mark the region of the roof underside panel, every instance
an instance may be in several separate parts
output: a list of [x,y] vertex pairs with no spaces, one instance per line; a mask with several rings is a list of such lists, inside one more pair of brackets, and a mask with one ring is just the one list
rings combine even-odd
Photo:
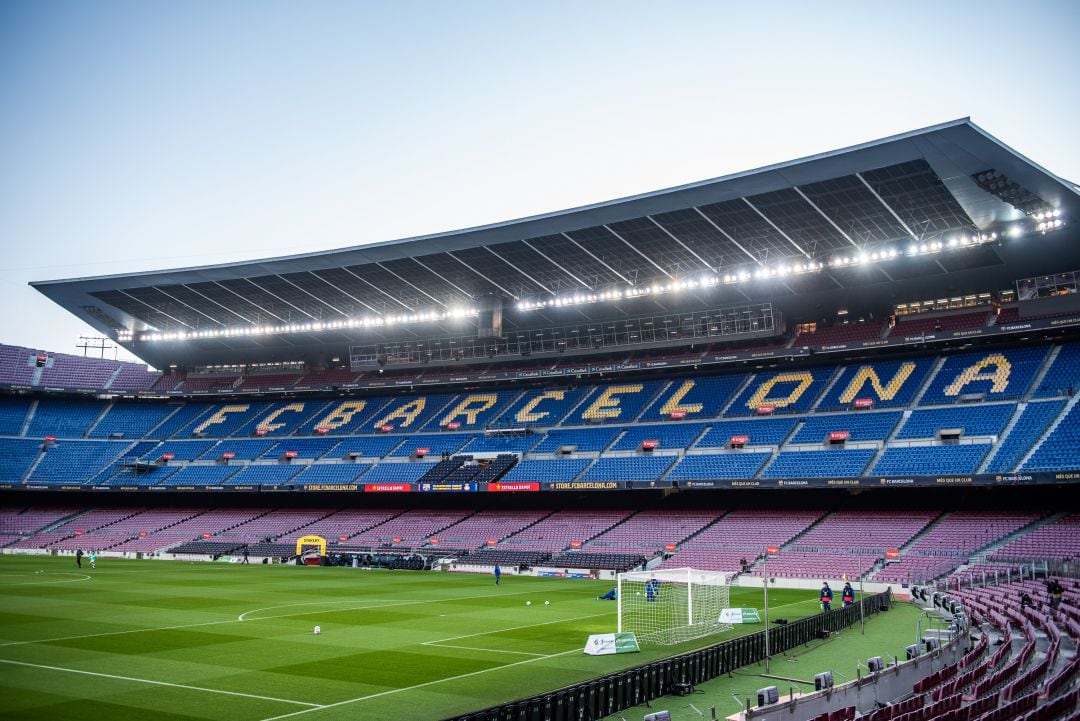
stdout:
[[[434,302],[404,280],[378,264],[369,264],[349,266],[348,270],[369,286],[374,291],[390,302],[387,311],[393,313],[411,309],[424,308],[432,306]],[[372,301],[378,301],[376,296]]]
[[205,299],[204,305],[220,312],[228,317],[227,325],[247,324],[252,325],[275,322],[279,320],[258,308],[254,303],[232,293],[224,287],[216,283],[192,283],[185,286],[196,296]]
[[831,251],[851,248],[851,244],[829,221],[792,188],[754,196],[748,199],[756,208],[800,247],[812,256]]
[[886,206],[874,196],[856,176],[845,176],[804,186],[799,189],[850,237],[858,244],[877,243],[907,237],[907,233],[891,214]]
[[788,240],[742,198],[703,206],[699,209],[735,242],[761,263],[802,255],[801,250]]
[[389,299],[370,284],[359,277],[349,268],[334,268],[315,271],[314,274],[322,281],[338,291],[337,302],[342,305],[346,299],[352,300],[356,305],[359,314],[379,314],[399,310],[400,306],[396,304],[391,307]]
[[361,303],[315,274],[310,272],[283,274],[281,278],[292,286],[292,292],[283,289],[283,293],[288,292],[287,298],[297,297],[297,304],[320,316],[320,320],[341,320],[349,317],[361,315],[365,310]]
[[583,250],[568,236],[560,234],[528,239],[528,243],[561,267],[571,269],[576,277],[580,279],[593,290],[625,280],[596,257]]
[[657,214],[651,217],[695,253],[705,259],[711,267],[722,269],[730,265],[735,265],[753,260],[752,256],[742,251],[724,236],[720,230],[697,210],[692,208]]
[[918,237],[935,236],[950,230],[975,229],[975,225],[929,165],[923,159],[865,172],[862,176]]
[[217,324],[205,316],[201,315],[195,310],[172,297],[156,287],[146,287],[129,289],[123,292],[137,304],[152,308],[159,314],[173,320],[177,323],[192,329],[200,329],[208,327],[217,327]]
[[407,278],[413,285],[425,294],[435,299],[442,304],[448,306],[465,303],[472,299],[468,292],[457,288],[450,282],[429,269],[421,265],[414,259],[412,257],[386,261],[382,263],[385,268],[403,278]]
[[559,294],[592,287],[583,280],[579,280],[576,271],[559,265],[524,241],[507,242],[491,247],[491,251],[515,267],[525,271],[549,292]]
[[610,231],[601,226],[569,231],[566,235],[587,249],[617,274],[631,283],[644,282],[662,274],[655,265],[650,264],[649,260]]
[[658,225],[646,217],[610,224],[610,228],[640,253],[651,259],[673,275],[678,276],[709,270],[710,266],[694,253],[692,249],[669,235]]
[[541,285],[524,269],[512,265],[485,247],[460,250],[453,254],[457,259],[483,276],[492,279],[508,293],[512,298],[519,298],[525,295],[550,291]]
[[451,253],[437,253],[418,257],[416,261],[449,283],[474,297],[491,293],[501,293],[500,289],[493,282],[471,267],[459,260]]
[[240,278],[220,281],[219,285],[241,298],[245,299],[260,310],[260,322],[275,323],[288,323],[305,322],[311,319],[301,314],[296,308],[290,307],[251,278]]

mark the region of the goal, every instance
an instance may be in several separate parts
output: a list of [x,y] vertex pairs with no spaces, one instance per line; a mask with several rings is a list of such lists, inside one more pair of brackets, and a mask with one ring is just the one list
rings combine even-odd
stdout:
[[721,611],[729,605],[729,574],[686,568],[622,573],[617,576],[618,632],[633,632],[640,642],[666,645],[679,643],[733,628],[730,624],[720,622]]

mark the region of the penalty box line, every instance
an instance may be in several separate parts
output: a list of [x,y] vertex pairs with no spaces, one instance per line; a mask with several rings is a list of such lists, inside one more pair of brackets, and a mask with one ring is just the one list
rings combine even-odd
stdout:
[[463,679],[495,671],[575,653],[583,653],[580,649],[575,648],[568,651],[531,658],[503,665],[430,681],[411,686],[394,689],[325,705],[317,708],[311,708],[264,719],[261,721],[276,721],[326,709],[338,707],[363,701],[415,690],[439,684]]
[[246,693],[161,681],[61,667],[4,659],[0,659],[0,663],[96,677],[197,691],[208,693],[256,699],[309,707],[307,710],[316,710],[323,707],[319,704]]
[[575,617],[562,618],[539,623],[521,625],[513,627],[491,630],[434,640],[420,643],[421,646],[451,648],[459,648],[469,650],[486,651],[502,653],[510,653],[540,657],[547,655],[528,652],[498,649],[478,648],[451,645],[445,642],[490,635],[512,631],[549,625],[604,616],[611,616],[610,612],[606,612]]

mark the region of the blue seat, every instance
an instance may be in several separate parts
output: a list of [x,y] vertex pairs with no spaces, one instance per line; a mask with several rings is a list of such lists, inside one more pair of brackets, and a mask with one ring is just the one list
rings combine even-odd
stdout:
[[378,464],[364,477],[364,483],[413,483],[434,467],[435,463],[424,461],[415,461],[413,462],[386,462]]
[[913,411],[897,435],[897,439],[934,438],[941,429],[962,428],[966,436],[999,435],[1005,428],[1016,409],[1016,404],[980,404],[946,408],[928,409],[921,409]]
[[250,465],[243,467],[236,473],[227,479],[227,485],[278,485],[287,483],[307,466],[299,463],[287,463],[289,464],[257,465]]
[[631,457],[600,458],[593,466],[588,469],[582,477],[581,481],[640,481],[659,480],[678,457],[672,456],[639,456]]
[[208,448],[200,457],[205,460],[221,459],[224,453],[233,453],[236,460],[253,460],[264,454],[275,442],[268,439],[249,439],[245,440],[233,439],[225,439]]
[[584,458],[567,458],[556,460],[530,459],[521,461],[504,476],[502,482],[537,482],[543,483],[572,481],[588,466],[590,459]]
[[400,445],[387,454],[388,457],[411,457],[418,448],[427,448],[430,456],[438,458],[444,451],[453,454],[473,438],[475,434],[465,433],[434,433],[430,434],[415,434],[403,439]]
[[644,408],[664,385],[664,381],[645,381],[614,383],[597,386],[584,402],[570,413],[563,421],[562,425],[582,425],[592,423],[604,424],[613,423],[628,423],[634,421]]
[[739,479],[748,479],[754,476],[771,456],[769,452],[738,452],[684,456],[667,475],[669,480]]
[[541,441],[532,449],[532,453],[554,453],[564,446],[576,446],[577,452],[598,452],[607,448],[621,431],[621,429],[609,427],[583,428],[549,430]]
[[[967,352],[948,357],[932,381],[920,401],[921,405],[952,403],[965,394],[983,394],[986,400],[1004,399],[1021,396],[1026,392],[1048,353],[1048,346],[1033,346],[1029,347],[1003,350]],[[980,368],[981,362],[990,364]]]
[[1066,402],[1062,400],[1029,403],[1007,437],[1001,444],[986,469],[986,473],[1001,473],[1013,471],[1016,465],[1040,437],[1062,410]]
[[160,459],[164,454],[173,453],[173,460],[180,461],[189,461],[198,458],[215,445],[215,441],[207,439],[198,439],[183,441],[164,441],[155,446],[141,457],[145,460],[153,460]]
[[[669,387],[659,394],[640,416],[641,421],[667,420],[671,417],[667,407],[685,409],[687,420],[713,418],[718,415],[745,380],[745,374],[733,374],[722,376],[711,376],[696,378],[673,380]],[[678,401],[674,403],[674,395],[682,394]]]
[[706,427],[704,423],[674,423],[654,424],[639,426],[631,426],[626,431],[611,448],[611,450],[637,450],[645,440],[658,440],[660,449],[688,448]]
[[763,478],[810,478],[833,477],[852,477],[861,475],[877,450],[872,449],[833,449],[817,451],[786,451],[779,453],[777,457],[761,476]]
[[133,444],[126,442],[58,440],[55,446],[47,451],[30,476],[27,482],[40,483],[86,483],[90,477],[97,475],[101,470],[123,454],[123,452]]
[[33,438],[42,438],[47,435],[52,435],[58,438],[81,438],[105,408],[105,404],[99,402],[42,400],[38,405],[26,435]]
[[338,443],[322,455],[326,458],[343,458],[352,453],[357,453],[360,457],[371,458],[380,458],[385,456],[392,450],[403,443],[408,443],[408,438],[404,439],[400,436],[385,434],[377,436],[359,436],[343,439],[336,439]]
[[[836,381],[818,404],[818,409],[823,410],[850,407],[856,399],[865,398],[872,400],[874,408],[900,407],[909,405],[935,362],[933,357],[843,366]],[[884,393],[879,393],[872,382],[875,375]],[[898,387],[890,387],[894,379],[899,383]]]
[[810,408],[834,371],[834,367],[826,368],[794,369],[756,374],[723,415],[729,418],[754,415],[762,405],[773,405],[778,411],[787,413],[805,411]]
[[1044,376],[1034,394],[1037,397],[1043,397],[1073,395],[1080,387],[1080,343],[1069,343],[1062,346],[1056,359]]
[[303,468],[301,472],[292,477],[289,482],[293,485],[308,484],[333,484],[350,483],[363,476],[372,468],[371,464],[365,463],[344,463],[340,464],[312,464]]
[[239,466],[233,465],[189,465],[181,469],[164,479],[162,483],[169,486],[182,485],[206,486],[215,485],[222,485],[239,470]]
[[902,417],[902,412],[862,412],[810,417],[791,439],[789,443],[823,443],[831,431],[848,431],[850,441],[885,440]]
[[6,399],[0,399],[0,435],[12,436],[20,435],[30,406],[30,400]]
[[287,440],[278,441],[264,452],[261,457],[265,459],[282,458],[287,451],[295,451],[297,459],[319,459],[339,443],[338,439],[326,437],[303,438],[299,437],[294,437]]
[[133,404],[117,403],[106,413],[89,434],[90,437],[107,438],[112,434],[121,433],[124,438],[132,439],[142,438],[163,421],[176,408],[165,404]]
[[1080,405],[1076,405],[1043,442],[1023,466],[1024,471],[1051,471],[1077,468],[1077,450],[1080,446]]
[[745,435],[749,437],[749,446],[779,445],[790,435],[798,420],[793,417],[781,417],[779,418],[734,420],[714,423],[694,447],[699,448],[721,448],[727,446],[733,436]]
[[18,483],[22,477],[41,451],[42,441],[35,439],[22,439],[0,438],[0,481],[7,483]]
[[903,447],[888,448],[875,465],[873,471],[874,475],[919,475],[966,474],[975,472],[991,447],[991,444],[966,444],[964,445]]

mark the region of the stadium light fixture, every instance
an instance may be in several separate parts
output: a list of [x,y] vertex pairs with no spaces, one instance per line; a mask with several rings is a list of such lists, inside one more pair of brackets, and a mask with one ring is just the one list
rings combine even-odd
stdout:
[[[467,307],[457,306],[444,311],[410,311],[397,315],[353,317],[342,320],[326,321],[315,321],[303,323],[290,323],[278,325],[256,325],[243,327],[145,333],[138,336],[138,340],[145,342],[178,341],[197,339],[210,339],[222,337],[251,336],[319,332],[349,328],[376,327],[403,323],[429,322],[450,319],[458,319],[478,315],[478,309]],[[135,333],[129,330],[119,329],[116,335],[118,342],[130,342],[136,339]]]
[[717,285],[731,285],[817,272],[827,268],[837,269],[858,267],[893,261],[903,257],[915,257],[946,252],[954,252],[992,242],[1005,237],[1017,238],[1028,233],[1045,233],[1066,227],[1067,223],[1060,210],[1046,210],[1032,215],[1030,224],[1023,222],[980,231],[966,231],[910,241],[906,246],[900,247],[887,243],[874,246],[865,246],[843,254],[807,260],[799,259],[783,260],[777,263],[749,265],[731,269],[723,273],[707,273],[666,281],[651,281],[647,284],[597,290],[535,300],[523,299],[515,305],[518,311],[528,311],[541,308],[557,308],[593,302],[675,293],[688,289],[707,288]]

